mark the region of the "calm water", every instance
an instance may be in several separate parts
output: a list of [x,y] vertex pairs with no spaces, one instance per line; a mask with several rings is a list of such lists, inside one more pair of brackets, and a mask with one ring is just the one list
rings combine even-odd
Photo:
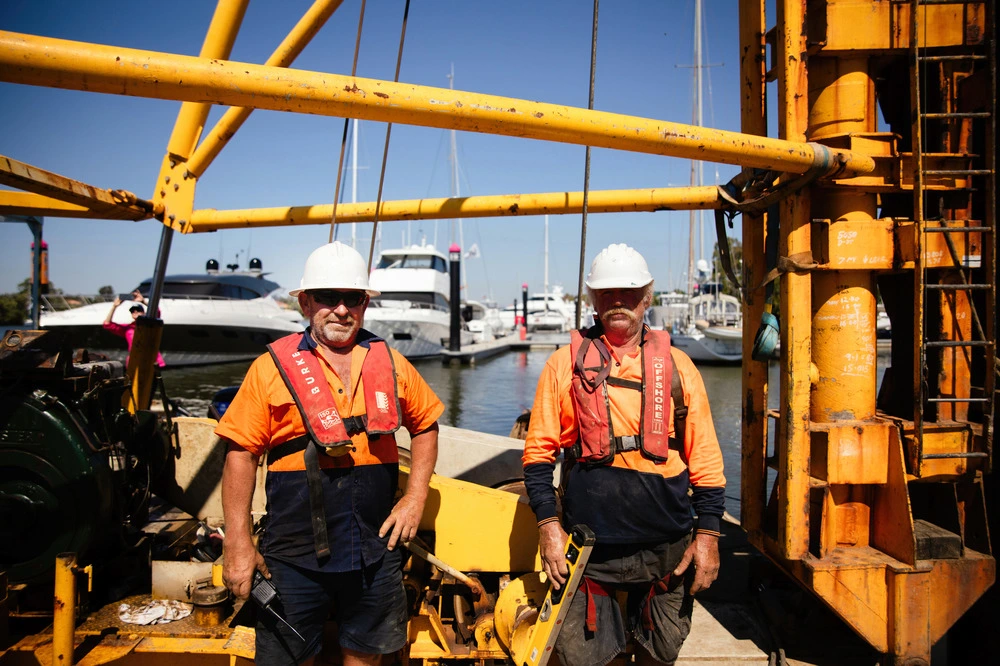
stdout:
[[[443,424],[499,435],[508,435],[518,415],[531,407],[538,378],[551,351],[509,352],[469,367],[444,366],[440,361],[419,362],[416,367],[447,407],[441,420]],[[740,452],[740,402],[741,370],[740,366],[699,366],[712,407],[714,424],[723,453],[727,479],[727,510],[735,516],[739,516]],[[169,397],[197,416],[206,416],[210,399],[218,389],[240,383],[250,364],[245,363],[167,371],[163,374]],[[778,364],[772,362],[769,373],[771,386],[778,386]],[[879,378],[884,368],[885,359],[880,357],[878,366]],[[772,407],[777,403],[776,390],[771,396]]]

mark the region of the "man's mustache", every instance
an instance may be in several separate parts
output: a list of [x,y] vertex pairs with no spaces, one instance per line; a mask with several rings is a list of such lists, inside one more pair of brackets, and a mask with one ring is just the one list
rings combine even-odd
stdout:
[[602,315],[602,319],[608,317],[620,314],[628,315],[631,319],[635,319],[635,314],[629,309],[622,307],[614,308],[605,311]]

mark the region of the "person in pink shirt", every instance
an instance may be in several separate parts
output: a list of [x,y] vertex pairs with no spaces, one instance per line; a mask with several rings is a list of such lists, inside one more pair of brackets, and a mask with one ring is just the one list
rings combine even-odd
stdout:
[[[120,298],[116,296],[111,309],[103,323],[103,328],[117,336],[125,338],[128,350],[131,351],[136,328],[135,320],[145,312],[145,307],[140,303],[145,299],[137,290],[132,293],[133,299],[137,301],[129,309],[132,319],[132,323],[125,325],[119,324],[112,321],[115,312],[122,303]],[[157,353],[156,365],[161,368],[165,366],[164,360],[161,354]]]

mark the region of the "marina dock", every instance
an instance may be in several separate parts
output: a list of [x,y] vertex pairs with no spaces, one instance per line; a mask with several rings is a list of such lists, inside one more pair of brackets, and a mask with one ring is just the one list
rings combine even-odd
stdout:
[[463,346],[459,351],[444,350],[441,355],[443,364],[447,365],[454,364],[469,365],[496,355],[511,351],[554,350],[570,343],[570,333],[546,332],[535,332],[527,335],[526,340],[521,340],[517,335],[512,335],[486,342]]

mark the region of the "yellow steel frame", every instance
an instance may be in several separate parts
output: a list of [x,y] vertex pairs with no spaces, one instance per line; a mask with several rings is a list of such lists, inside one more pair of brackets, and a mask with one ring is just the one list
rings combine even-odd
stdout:
[[[0,192],[0,212],[163,221],[166,234],[242,227],[329,223],[332,205],[222,211],[193,209],[196,182],[254,108],[463,130],[731,164],[792,174],[820,174],[816,185],[787,196],[780,203],[779,249],[782,257],[812,257],[816,268],[783,273],[779,285],[782,322],[778,410],[768,413],[767,365],[751,359],[754,330],[744,334],[742,522],[752,542],[819,596],[874,646],[902,661],[927,661],[931,645],[995,579],[994,558],[966,547],[956,560],[917,560],[906,454],[914,439],[937,451],[972,446],[988,434],[964,425],[956,429],[883,418],[874,405],[874,281],[876,271],[911,270],[926,263],[923,222],[875,218],[875,193],[913,190],[914,157],[897,151],[894,137],[877,132],[869,55],[896,56],[915,39],[903,28],[912,20],[913,3],[830,0],[823,4],[801,0],[778,0],[773,72],[767,72],[764,0],[740,1],[742,133],[496,96],[286,68],[337,7],[339,0],[317,0],[264,65],[227,61],[247,0],[220,0],[199,58],[69,41],[0,31],[0,81],[183,101],[150,201],[89,186],[7,159],[0,162],[0,181],[30,192]],[[461,488],[436,480],[422,527],[437,530],[437,554],[462,570],[505,571],[537,567],[532,518],[523,503]],[[568,192],[383,202],[377,216],[382,220],[576,213],[582,209],[582,193]],[[590,213],[722,207],[716,187],[589,192]],[[984,2],[920,7],[921,46],[966,48],[986,26]],[[764,309],[763,292],[753,289],[765,276],[766,216],[750,211],[743,216],[745,307],[746,322],[758,322]],[[779,138],[767,138],[765,80],[777,77]],[[975,470],[936,460],[916,472],[925,479],[969,477]],[[374,203],[339,205],[337,223],[375,220]],[[766,486],[769,419],[776,419],[774,462],[778,484],[769,503]],[[498,538],[495,520],[468,522],[468,512],[499,517],[524,539]],[[210,103],[233,106],[199,145]],[[156,344],[138,343],[134,354],[149,369]],[[926,189],[962,187],[958,178],[922,183]],[[979,237],[967,236],[962,252],[981,244]],[[764,517],[770,503],[778,522],[770,527]],[[470,540],[469,524],[482,524],[484,532]],[[848,346],[858,353],[846,366],[842,355]],[[235,663],[244,658],[238,650],[227,653]]]
[[[765,460],[768,438],[766,369],[747,359],[753,330],[745,331],[742,519],[751,541],[818,596],[874,647],[892,655],[895,664],[927,664],[931,647],[995,580],[996,566],[986,539],[965,543],[966,533],[978,532],[984,509],[979,458],[953,457],[908,461],[914,449],[963,456],[991,437],[979,424],[949,420],[961,412],[944,410],[941,422],[924,421],[922,430],[905,418],[889,418],[876,410],[875,335],[875,273],[956,266],[941,234],[925,234],[924,228],[946,223],[876,218],[876,193],[968,188],[961,178],[969,157],[941,154],[925,169],[952,179],[922,186],[919,162],[895,149],[895,137],[877,133],[871,52],[897,48],[893,56],[907,60],[911,37],[897,25],[894,35],[907,34],[902,43],[887,43],[889,19],[911,18],[910,3],[868,3],[846,0],[809,4],[809,23],[805,15],[807,0],[778,0],[773,49],[780,137],[792,141],[809,140],[870,151],[880,165],[873,176],[833,180],[786,197],[780,204],[780,255],[811,257],[815,268],[781,275],[780,408],[768,414],[778,421],[772,460],[778,483],[769,498]],[[910,483],[916,478],[953,484],[962,516],[960,554],[946,559],[918,554]],[[768,75],[761,64],[764,0],[741,1],[741,39],[744,131],[758,131],[765,106],[760,90]],[[920,7],[922,44],[960,49],[985,26],[983,2]],[[764,226],[744,226],[744,276],[749,285],[757,284],[765,271]],[[952,304],[916,302],[913,321],[922,322],[925,308],[942,308],[942,326],[969,315],[968,299],[955,299]],[[958,256],[987,256],[996,240],[974,233],[955,235]],[[745,312],[760,312],[760,293],[745,296]],[[940,373],[953,385],[958,381],[954,367],[943,363]],[[814,31],[819,27],[830,41],[825,43]],[[953,221],[952,226],[989,224]]]
[[[227,105],[481,132],[624,150],[802,173],[817,167],[842,174],[866,174],[875,168],[871,157],[844,151],[829,151],[817,145],[742,134],[644,118],[447,89],[344,76],[90,44],[0,31],[0,81],[164,99],[205,100]],[[170,153],[183,157],[182,148],[172,144]]]

